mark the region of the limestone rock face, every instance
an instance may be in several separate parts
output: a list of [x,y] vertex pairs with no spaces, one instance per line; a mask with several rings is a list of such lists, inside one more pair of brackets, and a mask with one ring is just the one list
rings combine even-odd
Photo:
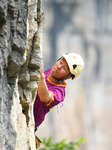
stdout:
[[[36,94],[38,84],[40,67],[41,65],[42,56],[41,49],[42,49],[41,45],[42,37],[41,39],[42,31],[42,20],[41,15],[42,9],[42,0],[19,1],[21,0],[1,0],[0,3],[0,150],[35,150],[34,126],[33,105]],[[39,16],[41,19],[38,21]]]

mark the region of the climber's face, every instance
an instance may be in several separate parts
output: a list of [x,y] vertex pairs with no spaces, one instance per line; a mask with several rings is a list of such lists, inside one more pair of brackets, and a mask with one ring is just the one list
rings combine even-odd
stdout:
[[63,59],[65,58],[61,59],[55,63],[53,67],[52,66],[51,74],[50,75],[55,79],[59,80],[60,81],[66,78],[67,76],[70,72],[68,65],[65,59]]

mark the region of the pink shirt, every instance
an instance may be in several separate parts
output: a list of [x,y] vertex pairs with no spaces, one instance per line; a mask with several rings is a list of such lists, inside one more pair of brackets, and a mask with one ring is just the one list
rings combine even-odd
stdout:
[[44,121],[45,115],[49,112],[51,108],[63,101],[65,97],[65,91],[66,83],[67,82],[63,81],[63,84],[56,84],[52,83],[49,79],[49,75],[52,68],[49,69],[44,72],[45,74],[45,80],[49,90],[52,94],[52,99],[49,103],[49,104],[46,105],[44,102],[41,102],[39,97],[38,92],[34,103],[34,115],[35,123],[35,127],[37,127]]

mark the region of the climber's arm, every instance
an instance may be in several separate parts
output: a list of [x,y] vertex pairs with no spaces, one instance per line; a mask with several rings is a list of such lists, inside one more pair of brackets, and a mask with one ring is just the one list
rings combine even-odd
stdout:
[[45,81],[45,76],[43,70],[43,66],[41,67],[40,78],[38,86],[38,91],[39,97],[41,101],[46,103],[46,104],[50,102],[52,99],[52,95],[50,91],[49,91]]

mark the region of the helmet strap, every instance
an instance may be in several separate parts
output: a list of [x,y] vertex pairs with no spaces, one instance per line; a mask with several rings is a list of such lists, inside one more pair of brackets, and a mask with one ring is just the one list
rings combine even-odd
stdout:
[[70,73],[61,81],[66,80],[70,75],[71,77],[71,73]]
[[59,79],[54,77],[53,75],[52,77],[59,82],[61,82],[61,80],[59,80]]
[[65,80],[70,76],[71,76],[71,73],[69,73],[64,79],[60,80],[59,79],[52,76],[53,78],[59,82],[61,82]]

